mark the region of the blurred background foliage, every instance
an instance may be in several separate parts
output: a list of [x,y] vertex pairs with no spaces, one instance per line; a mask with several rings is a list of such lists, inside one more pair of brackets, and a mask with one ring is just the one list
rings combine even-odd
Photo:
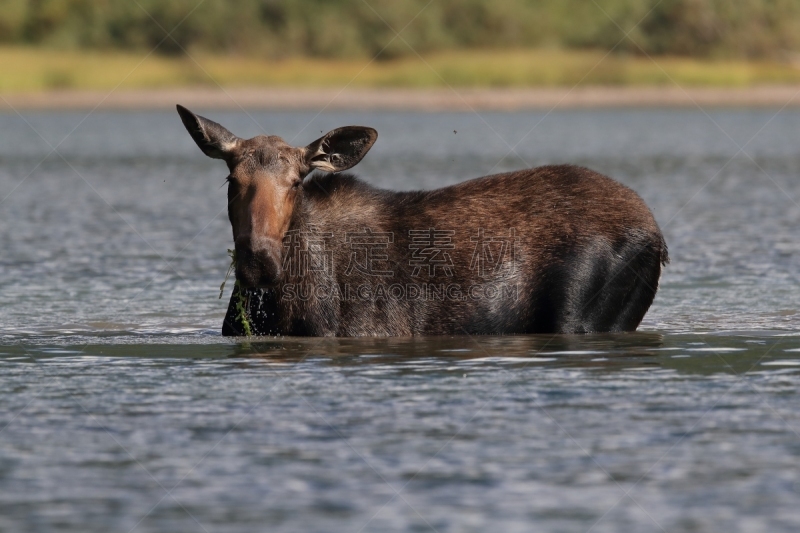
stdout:
[[149,88],[222,85],[227,86],[508,87],[600,85],[642,85],[743,86],[800,83],[800,0],[0,0],[0,93],[64,89]]
[[340,59],[377,56],[386,59],[456,50],[541,48],[614,50],[621,53],[687,56],[720,59],[782,59],[800,50],[800,0],[431,0],[165,0],[0,0],[0,44],[78,50],[93,49],[131,51],[157,49],[157,53],[169,55],[197,52],[277,59],[299,57]]

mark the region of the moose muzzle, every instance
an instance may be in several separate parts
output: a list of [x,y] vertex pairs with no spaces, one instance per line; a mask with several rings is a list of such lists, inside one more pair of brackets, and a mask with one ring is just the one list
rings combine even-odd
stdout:
[[244,288],[266,287],[277,283],[282,277],[281,253],[282,249],[281,243],[268,238],[240,238],[235,241],[236,259],[236,278]]

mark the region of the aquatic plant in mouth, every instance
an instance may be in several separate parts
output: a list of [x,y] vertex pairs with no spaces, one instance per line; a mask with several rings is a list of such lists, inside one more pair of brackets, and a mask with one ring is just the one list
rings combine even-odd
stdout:
[[[241,286],[237,279],[234,286],[234,292],[236,299],[235,305],[237,313],[235,318],[241,323],[246,336],[252,336],[252,327],[247,312],[247,299]],[[236,264],[236,254],[235,249],[227,249],[228,254],[231,258],[231,263],[227,270],[225,278],[220,287],[220,292],[219,299],[223,297],[224,288],[231,273],[235,270]]]

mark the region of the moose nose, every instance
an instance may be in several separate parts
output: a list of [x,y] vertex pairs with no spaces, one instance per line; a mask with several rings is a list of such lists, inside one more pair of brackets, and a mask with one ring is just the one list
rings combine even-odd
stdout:
[[244,288],[264,287],[276,283],[282,275],[280,245],[271,239],[262,239],[240,238],[235,241],[236,259],[236,278]]

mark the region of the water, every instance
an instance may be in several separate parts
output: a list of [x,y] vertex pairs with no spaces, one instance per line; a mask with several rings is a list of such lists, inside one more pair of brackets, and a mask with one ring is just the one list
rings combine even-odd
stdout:
[[218,335],[228,299],[217,300],[231,236],[225,212],[224,164],[203,157],[173,112],[0,114],[0,380],[0,531],[487,531],[796,531],[800,525],[800,337],[799,244],[800,202],[800,112],[771,110],[678,111],[626,110],[459,114],[369,113],[234,113],[197,110],[244,136],[268,131],[300,145],[341,124],[375,126],[381,138],[356,172],[373,184],[398,189],[432,188],[487,173],[558,162],[579,163],[609,174],[637,190],[652,208],[666,236],[672,258],[654,304],[637,334],[624,335],[403,339],[261,339],[239,343]]

